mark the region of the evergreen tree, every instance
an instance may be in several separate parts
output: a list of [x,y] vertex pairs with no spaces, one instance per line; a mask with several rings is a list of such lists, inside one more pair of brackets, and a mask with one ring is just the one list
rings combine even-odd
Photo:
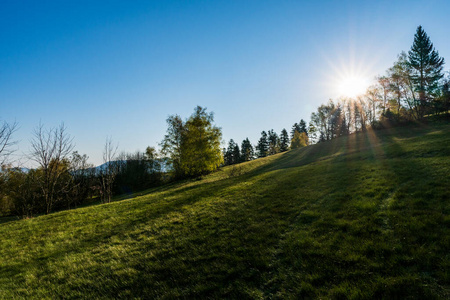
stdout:
[[234,148],[233,149],[233,164],[236,164],[241,162],[240,150],[238,144],[235,144]]
[[306,122],[302,119],[301,118],[299,125],[299,130],[297,130],[301,133],[304,132],[307,136],[308,134],[307,126]]
[[294,136],[296,131],[299,132],[300,132],[300,125],[298,123],[294,123],[294,125],[292,127],[290,135],[291,133],[291,140]]
[[241,147],[241,161],[243,161],[243,162],[252,160],[254,157],[254,150],[252,145],[248,138],[247,138],[242,142]]
[[269,143],[268,145],[267,134],[265,131],[261,131],[261,136],[256,147],[257,153],[258,153],[258,157],[266,157],[268,153]]
[[440,57],[438,51],[435,50],[428,36],[421,26],[419,26],[414,37],[414,41],[410,51],[408,52],[409,64],[413,72],[411,78],[415,86],[415,90],[419,95],[420,117],[423,117],[426,105],[435,97],[438,91],[439,87],[438,85],[439,81],[443,76],[442,72],[444,63],[444,59]]
[[289,144],[289,138],[288,133],[285,128],[281,131],[280,138],[280,146],[279,148],[280,152],[284,152],[288,150]]
[[228,146],[228,147],[224,152],[224,164],[226,165],[230,165],[234,163],[234,152],[233,152],[236,145],[236,144],[233,139],[230,139]]
[[278,136],[274,130],[272,129],[268,131],[269,153],[270,156],[279,152],[279,140]]

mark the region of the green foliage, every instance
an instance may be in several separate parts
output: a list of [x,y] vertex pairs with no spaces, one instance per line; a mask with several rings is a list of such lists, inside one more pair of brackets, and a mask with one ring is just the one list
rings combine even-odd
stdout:
[[12,168],[3,170],[3,175],[5,179],[5,183],[3,187],[3,190],[5,194],[5,198],[10,202],[10,212],[22,217],[30,217],[39,212],[45,212],[45,205],[42,193],[38,182],[43,173],[42,170],[31,170],[27,173],[15,168]]
[[448,187],[450,183],[450,124],[398,128],[358,133],[235,166],[226,167],[199,180],[186,181],[149,190],[148,194],[123,201],[71,210],[19,221],[9,221],[0,225],[0,298],[131,298],[149,299],[158,298],[234,298],[327,299],[331,298],[378,299],[449,299],[450,257],[447,252],[450,241],[450,207]]
[[220,145],[222,134],[220,128],[213,125],[213,113],[206,113],[206,108],[197,106],[192,116],[184,123],[179,116],[170,116],[167,120],[168,126],[167,133],[162,143],[162,153],[168,157],[177,178],[195,177],[209,173],[215,170],[223,161]]
[[225,165],[229,165],[236,164],[241,162],[241,155],[239,147],[234,141],[233,139],[230,139],[228,146],[224,153],[224,161]]
[[435,98],[439,90],[439,81],[443,76],[442,72],[444,63],[444,59],[440,57],[438,51],[435,50],[428,36],[421,26],[419,26],[414,37],[414,42],[411,49],[408,53],[409,65],[413,71],[411,77],[415,87],[416,92],[418,92],[420,104],[423,108],[420,117],[423,117],[425,107],[429,101]]
[[242,141],[241,148],[241,161],[245,162],[248,161],[253,160],[255,155],[254,153],[254,149],[251,143],[247,137],[246,139]]
[[182,161],[183,145],[185,137],[188,134],[185,132],[184,123],[179,115],[175,115],[167,117],[169,118],[166,121],[168,126],[167,133],[164,138],[161,144],[161,150],[162,154],[166,156],[167,161],[174,171],[176,177],[182,177],[183,175]]
[[290,135],[291,133],[291,140],[294,136],[296,131],[299,132],[301,131],[300,125],[298,123],[294,123],[294,125],[292,127]]
[[306,122],[302,119],[301,118],[299,125],[299,130],[297,130],[301,133],[304,132],[307,136],[308,134],[308,132]]
[[289,133],[285,130],[287,129],[283,129],[280,135],[280,139],[279,144],[280,142],[279,148],[280,152],[284,152],[288,150],[289,148],[289,142],[290,142],[288,134]]
[[118,163],[118,171],[114,183],[115,194],[130,194],[130,193],[146,189],[161,184],[161,163],[154,147],[147,147],[146,153],[141,153],[137,152],[133,154],[126,154],[119,157]]
[[304,147],[308,145],[308,137],[305,132],[301,132],[295,131],[293,139],[291,141],[291,149],[294,149]]
[[273,155],[279,152],[279,140],[278,136],[274,130],[272,129],[268,131],[268,153],[269,155]]
[[267,134],[264,130],[263,132],[262,130],[260,140],[259,138],[258,143],[256,146],[257,154],[259,158],[268,156],[269,144],[267,137]]

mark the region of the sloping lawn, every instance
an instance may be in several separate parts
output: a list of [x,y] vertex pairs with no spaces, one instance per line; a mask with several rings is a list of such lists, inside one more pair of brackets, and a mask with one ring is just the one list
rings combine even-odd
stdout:
[[0,224],[0,298],[264,298],[376,298],[449,299],[450,290],[450,125],[436,124],[361,133],[239,165],[227,167],[200,180],[184,182],[148,191],[145,195],[126,200]]

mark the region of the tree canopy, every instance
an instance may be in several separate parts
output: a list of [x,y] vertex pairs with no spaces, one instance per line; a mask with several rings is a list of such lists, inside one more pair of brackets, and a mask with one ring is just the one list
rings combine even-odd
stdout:
[[205,108],[197,106],[191,116],[184,123],[178,115],[171,116],[167,119],[168,127],[167,132],[161,144],[162,148],[162,153],[167,156],[174,172],[176,178],[193,177],[203,175],[215,170],[223,161],[220,145],[222,136],[221,129],[213,124],[214,120],[213,113],[207,113]]

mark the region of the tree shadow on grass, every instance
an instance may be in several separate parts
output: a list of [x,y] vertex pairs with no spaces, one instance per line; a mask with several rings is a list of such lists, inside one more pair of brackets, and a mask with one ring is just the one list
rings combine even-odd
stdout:
[[[396,175],[392,180],[403,180],[409,172],[420,172],[420,176],[429,177],[433,175],[417,161],[412,161],[405,167],[401,160],[384,160],[394,154],[400,155],[406,151],[394,137],[381,137],[387,144],[381,148],[380,142],[365,135],[355,135],[319,145],[289,152],[280,156],[267,166],[262,166],[242,175],[199,184],[188,182],[168,188],[161,188],[157,195],[149,195],[141,199],[123,201],[120,206],[112,204],[95,208],[95,212],[90,212],[92,222],[99,222],[96,229],[74,243],[70,243],[46,252],[26,262],[2,266],[2,272],[12,278],[21,276],[31,266],[41,270],[45,277],[39,284],[39,288],[54,284],[50,265],[68,256],[92,252],[96,248],[109,245],[112,237],[117,237],[121,243],[136,242],[119,257],[103,257],[105,264],[84,264],[81,274],[91,274],[86,282],[58,283],[73,291],[82,291],[96,297],[115,297],[128,294],[136,297],[250,297],[252,291],[271,297],[281,290],[299,292],[293,281],[283,284],[282,270],[293,269],[284,258],[282,240],[286,234],[306,222],[306,226],[316,225],[344,232],[345,228],[337,226],[333,220],[323,220],[321,215],[310,220],[301,217],[303,209],[321,201],[336,202],[340,205],[345,205],[352,199],[329,197],[358,179],[359,171],[353,163],[356,158],[381,164]],[[351,262],[337,260],[333,253],[310,253],[297,249],[310,262],[305,265],[311,269],[296,271],[302,277],[315,270],[320,278],[309,282],[316,291],[335,285],[347,277],[336,277],[339,272],[332,267],[337,264],[346,265],[347,274],[357,271],[360,266]],[[330,180],[336,180],[335,186],[318,192],[315,198],[308,199],[296,194],[307,186],[298,175],[295,168],[326,159],[330,159],[324,174]],[[121,276],[111,270],[108,264],[111,260],[118,260],[135,272]],[[162,228],[152,229],[152,223],[178,212],[184,216],[181,220],[164,223]],[[217,205],[193,211],[191,217],[184,209],[205,203],[206,198],[217,199]],[[416,274],[404,257],[400,257],[397,264],[391,264]],[[417,265],[419,270],[427,272],[436,268],[437,261]],[[233,190],[229,187],[252,179],[255,183],[245,189]],[[125,215],[117,223],[107,222],[103,225],[98,219],[118,216]],[[318,210],[319,213],[333,212],[337,206],[330,205]],[[399,238],[408,230],[393,232]],[[60,297],[66,296],[53,287],[53,292]],[[282,190],[287,187],[296,187],[291,193]],[[94,260],[102,260],[101,256],[92,254]],[[407,235],[407,242],[418,243]],[[396,275],[389,273],[379,275],[389,277]],[[405,247],[409,247],[406,242],[399,242]],[[239,197],[240,201],[231,201],[235,197]],[[317,296],[313,290],[309,296]],[[242,199],[242,193],[246,193],[246,198]],[[406,215],[413,216],[414,210]],[[142,236],[149,239],[141,241]]]

